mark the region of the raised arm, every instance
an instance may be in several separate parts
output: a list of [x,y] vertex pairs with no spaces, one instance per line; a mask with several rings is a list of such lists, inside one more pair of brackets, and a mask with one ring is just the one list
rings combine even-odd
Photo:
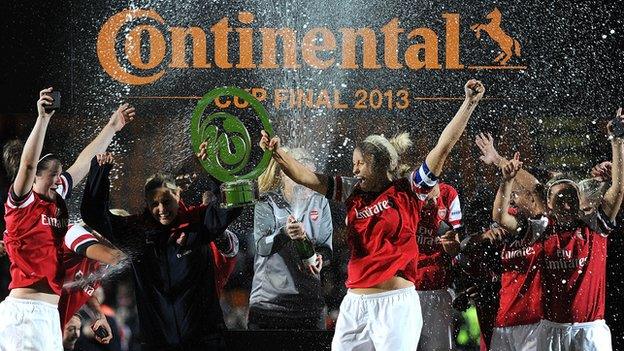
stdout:
[[[500,156],[494,145],[494,139],[490,133],[485,134],[481,133],[475,138],[475,144],[477,145],[481,152],[480,160],[487,165],[492,165],[496,167],[500,167],[502,161],[508,161],[504,157]],[[518,172],[514,180],[520,185],[531,192],[538,203],[538,206],[543,209],[546,207],[541,190],[540,184],[536,177],[526,170],[522,168]]]
[[88,174],[91,160],[97,154],[104,153],[110,144],[115,134],[123,128],[127,122],[132,121],[135,115],[135,108],[126,103],[121,105],[112,115],[108,123],[101,131],[92,142],[85,147],[78,156],[74,163],[66,170],[72,177],[74,186],[82,181],[84,177]]
[[436,145],[428,154],[426,158],[426,163],[433,175],[439,176],[443,168],[444,163],[450,152],[463,133],[471,115],[478,103],[483,96],[485,89],[482,83],[476,80],[470,80],[464,85],[466,97],[464,101],[454,117],[446,126],[440,136]]
[[[207,206],[204,214],[203,225],[202,229],[210,240],[211,241],[218,237],[223,236],[225,231],[230,224],[239,217],[242,212],[242,208],[221,208],[217,202],[214,201]],[[196,156],[201,160],[205,160],[207,157],[207,143],[205,142],[200,145],[200,149]]]
[[328,189],[328,177],[324,175],[314,172],[307,167],[296,160],[286,152],[280,148],[280,141],[279,137],[274,137],[270,139],[268,135],[265,131],[261,131],[261,135],[260,146],[263,150],[267,149],[273,151],[273,157],[280,166],[285,174],[290,178],[297,183],[307,187],[321,194],[326,194]]
[[498,223],[506,230],[513,233],[518,227],[518,223],[515,217],[509,214],[507,210],[510,204],[511,193],[514,180],[523,163],[519,161],[519,153],[516,153],[513,160],[508,161],[506,160],[502,161],[500,166],[503,176],[503,181],[499,187],[494,203],[492,214],[493,220]]
[[38,116],[35,124],[24,146],[21,156],[20,163],[13,186],[13,193],[18,197],[25,195],[29,192],[35,179],[37,163],[41,154],[46,133],[49,122],[55,111],[46,112],[45,107],[52,105],[53,98],[48,94],[52,91],[51,87],[40,91],[37,106]]
[[114,235],[109,208],[110,186],[109,174],[112,167],[113,160],[111,155],[109,153],[97,155],[91,162],[91,166],[85,186],[81,203],[81,214],[82,218],[88,226],[94,229],[107,239],[115,242]]
[[[624,167],[623,163],[624,153],[624,140],[621,135],[619,136],[614,135],[612,122],[609,122],[608,131],[611,138],[612,157],[611,176],[612,178],[611,185],[605,193],[602,204],[602,209],[607,216],[613,221],[614,221],[621,206],[624,195],[624,188],[623,177]],[[616,118],[624,121],[623,109],[619,107]]]

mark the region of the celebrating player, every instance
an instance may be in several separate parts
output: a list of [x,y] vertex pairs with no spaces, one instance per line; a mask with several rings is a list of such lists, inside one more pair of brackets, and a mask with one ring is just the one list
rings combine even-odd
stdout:
[[[180,191],[171,175],[158,173],[147,179],[143,191],[146,205],[143,213],[124,217],[112,214],[109,210],[110,185],[109,174],[113,166],[109,163],[101,165],[94,159],[82,200],[81,214],[86,223],[125,252],[130,253],[140,329],[140,338],[143,350],[219,350],[225,348],[222,332],[225,328],[219,301],[219,294],[233,268],[238,250],[238,240],[234,234],[225,229],[240,214],[240,210],[224,210],[214,203],[188,208],[181,200]],[[205,158],[205,144],[202,150]]]
[[458,232],[462,230],[462,216],[459,197],[455,188],[448,184],[439,182],[432,190],[427,197],[421,211],[417,235],[418,251],[417,277],[415,283],[421,305],[423,320],[423,328],[419,343],[418,350],[449,350],[453,348],[452,337],[452,298],[449,289],[453,280],[452,271],[452,258],[458,253],[460,246]]
[[51,106],[53,99],[50,95],[52,88],[41,90],[37,104],[38,116],[34,127],[24,146],[17,175],[10,189],[5,207],[6,232],[4,242],[11,262],[10,271],[11,277],[10,294],[0,305],[0,349],[13,349],[62,350],[62,336],[57,306],[61,292],[63,275],[61,248],[68,224],[68,213],[64,199],[68,197],[73,186],[81,181],[88,172],[90,159],[97,153],[103,152],[111,142],[113,137],[135,114],[134,109],[126,104],[120,106],[100,133],[79,155],[75,162],[66,172],[62,172],[61,161],[55,156],[50,154],[40,157],[46,132],[55,110],[49,111],[45,108]]
[[435,147],[429,152],[424,163],[407,177],[395,179],[400,170],[398,157],[412,144],[407,133],[401,134],[391,140],[379,135],[370,135],[353,152],[353,178],[337,177],[333,178],[313,172],[295,160],[281,149],[279,137],[271,138],[263,131],[260,146],[273,151],[273,156],[288,177],[299,183],[331,198],[345,203],[347,208],[347,220],[348,240],[351,250],[346,286],[350,289],[342,303],[332,344],[332,350],[413,350],[417,347],[422,323],[421,310],[413,283],[416,278],[416,264],[418,249],[414,235],[418,228],[421,200],[436,183],[448,155],[463,132],[472,113],[486,90],[480,82],[471,79],[465,86],[466,98],[456,115],[444,129]]

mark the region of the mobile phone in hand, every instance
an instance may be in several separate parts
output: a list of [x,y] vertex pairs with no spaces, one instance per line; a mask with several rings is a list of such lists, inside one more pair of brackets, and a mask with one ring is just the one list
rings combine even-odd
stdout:
[[624,137],[624,124],[619,116],[615,117],[612,121],[612,127],[613,133],[615,138],[620,138]]
[[108,332],[104,326],[100,326],[96,331],[95,329],[95,334],[100,338],[105,338],[109,336]]
[[436,235],[438,236],[442,236],[447,232],[452,229],[446,222],[442,221],[441,221],[437,232]]
[[61,99],[61,95],[60,91],[53,91],[47,94],[53,98],[52,105],[46,106],[45,109],[48,112],[55,110],[58,110],[60,107]]

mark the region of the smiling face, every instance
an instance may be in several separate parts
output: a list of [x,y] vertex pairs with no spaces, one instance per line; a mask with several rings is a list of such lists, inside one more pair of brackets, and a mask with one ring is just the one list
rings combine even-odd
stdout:
[[180,197],[178,192],[166,187],[160,187],[149,192],[146,196],[146,203],[150,212],[155,220],[161,224],[167,226],[173,223],[177,216],[179,208],[179,203]]
[[54,199],[57,193],[56,192],[57,188],[62,185],[62,182],[60,176],[62,172],[62,167],[60,163],[56,160],[52,160],[43,168],[36,174],[35,179],[33,186],[33,191],[50,199]]

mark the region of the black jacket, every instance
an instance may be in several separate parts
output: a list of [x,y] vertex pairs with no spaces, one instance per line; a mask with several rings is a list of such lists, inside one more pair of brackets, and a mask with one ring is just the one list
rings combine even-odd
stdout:
[[[81,206],[81,214],[84,221],[129,255],[132,267],[138,313],[141,342],[144,350],[187,350],[211,348],[224,344],[221,333],[225,328],[222,312],[220,308],[215,278],[215,262],[209,243],[222,234],[230,223],[240,214],[240,210],[222,210],[218,205],[187,208],[181,204],[176,221],[172,226],[163,226],[154,219],[149,212],[125,217],[112,215],[109,211],[110,184],[108,177],[110,166],[99,167],[96,161],[92,163]],[[187,238],[185,246],[177,245],[175,239],[183,232]]]

